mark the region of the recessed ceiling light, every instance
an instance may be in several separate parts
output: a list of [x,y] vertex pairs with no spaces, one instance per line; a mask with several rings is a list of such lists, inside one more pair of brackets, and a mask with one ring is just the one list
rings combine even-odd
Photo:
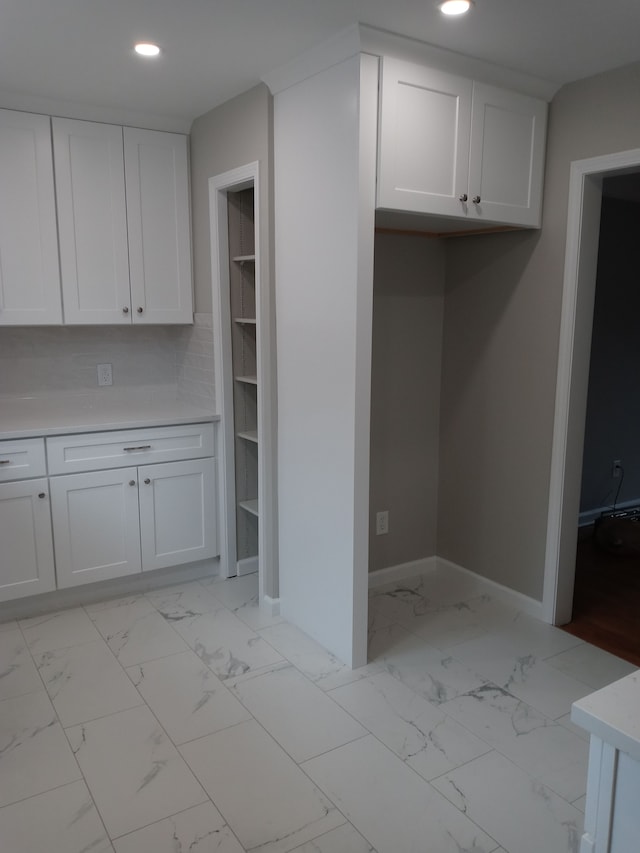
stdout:
[[456,16],[464,14],[471,8],[472,0],[444,0],[439,6],[441,12],[446,15],[451,16]]
[[151,43],[137,43],[134,47],[135,52],[142,56],[147,57],[154,57],[160,55],[160,48],[158,45]]

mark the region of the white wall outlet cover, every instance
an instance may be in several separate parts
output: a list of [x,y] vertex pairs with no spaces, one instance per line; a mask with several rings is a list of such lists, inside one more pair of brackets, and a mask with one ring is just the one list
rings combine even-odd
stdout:
[[98,386],[110,386],[113,384],[112,371],[112,364],[106,362],[106,364],[97,364],[97,376]]

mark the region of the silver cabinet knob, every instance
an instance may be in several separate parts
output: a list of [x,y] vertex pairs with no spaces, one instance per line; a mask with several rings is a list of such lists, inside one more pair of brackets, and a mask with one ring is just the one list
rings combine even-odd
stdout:
[[136,481],[132,479],[132,480],[129,481],[129,485],[131,486],[135,486],[136,485]]
[[129,308],[128,306],[124,306],[122,310],[125,315],[129,313]]
[[151,481],[150,478],[145,478],[144,481],[145,484],[148,485],[149,485]]
[[41,492],[38,494],[38,498],[40,499],[44,499],[46,497],[46,493],[45,492]]
[[139,314],[142,314],[143,312],[143,307],[139,306],[137,309],[137,313]]
[[467,202],[468,198],[468,194],[464,193],[463,194],[459,196],[459,201],[465,203],[463,202]]
[[475,195],[472,200],[474,204],[478,204],[481,202],[481,198],[479,195]]

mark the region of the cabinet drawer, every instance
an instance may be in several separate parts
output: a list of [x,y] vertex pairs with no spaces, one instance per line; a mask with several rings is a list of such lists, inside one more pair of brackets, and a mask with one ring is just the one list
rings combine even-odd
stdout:
[[187,425],[107,432],[87,433],[46,438],[49,472],[53,475],[105,469],[160,462],[208,457],[214,455],[213,423]]
[[32,439],[25,439],[0,441],[0,482],[4,482],[30,478],[46,476],[45,446],[42,437]]

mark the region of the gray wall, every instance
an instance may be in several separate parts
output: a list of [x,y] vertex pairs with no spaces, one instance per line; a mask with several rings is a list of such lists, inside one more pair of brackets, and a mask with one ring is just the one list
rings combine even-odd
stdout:
[[260,164],[260,208],[262,236],[261,253],[262,262],[261,273],[263,283],[270,281],[272,256],[270,235],[272,216],[272,108],[273,100],[267,86],[261,84],[196,119],[191,127],[191,176],[195,311],[205,313],[212,312],[211,268],[210,261],[209,178],[257,160]]
[[[637,331],[640,314],[640,290],[638,283],[640,204],[635,202],[603,197],[591,354],[580,512],[601,508],[612,503],[620,484],[619,502],[640,499],[640,335]],[[611,477],[613,459],[621,459],[625,472],[623,483]]]
[[640,143],[640,63],[564,86],[551,104],[542,230],[449,240],[446,249],[447,260],[441,410],[440,496],[438,530],[438,555],[539,600],[542,596],[549,482],[566,231],[570,161],[639,147]]
[[[412,236],[377,234],[375,247],[371,419],[370,510],[370,571],[400,564],[436,554],[436,532],[438,485],[438,439],[443,305],[444,299],[444,247],[441,240]],[[389,534],[375,536],[375,516],[377,511],[387,509],[390,515]]]

